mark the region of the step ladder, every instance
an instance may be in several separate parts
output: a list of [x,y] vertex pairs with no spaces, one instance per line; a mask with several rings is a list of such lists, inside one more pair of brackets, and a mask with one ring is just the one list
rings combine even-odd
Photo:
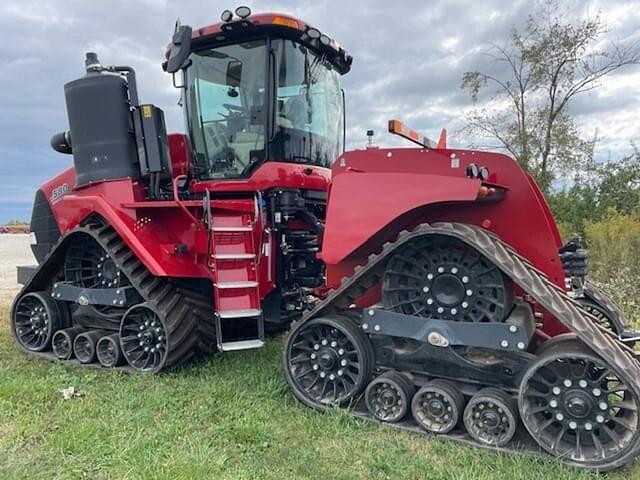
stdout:
[[263,347],[265,343],[264,320],[261,304],[259,285],[259,273],[260,249],[257,245],[256,232],[262,233],[260,222],[259,197],[255,196],[254,213],[225,211],[215,215],[209,214],[209,252],[208,265],[213,271],[213,290],[215,306],[215,322],[217,347],[222,352],[251,349]]

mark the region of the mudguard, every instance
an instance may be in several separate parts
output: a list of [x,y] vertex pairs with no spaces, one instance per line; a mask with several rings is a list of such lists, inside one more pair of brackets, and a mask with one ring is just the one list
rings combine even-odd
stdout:
[[337,264],[389,224],[416,208],[442,202],[472,202],[477,198],[481,180],[430,174],[419,175],[408,173],[349,172],[345,174],[336,176],[331,186],[322,253],[322,259],[329,264]]

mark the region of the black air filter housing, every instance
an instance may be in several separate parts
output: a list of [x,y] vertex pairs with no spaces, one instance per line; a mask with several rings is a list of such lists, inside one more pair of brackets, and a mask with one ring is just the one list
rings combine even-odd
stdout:
[[91,183],[114,179],[129,178],[137,179],[139,175],[138,159],[128,92],[127,82],[119,75],[92,72],[81,78],[66,84],[64,88],[71,136],[73,158],[76,172],[76,186],[83,186]]

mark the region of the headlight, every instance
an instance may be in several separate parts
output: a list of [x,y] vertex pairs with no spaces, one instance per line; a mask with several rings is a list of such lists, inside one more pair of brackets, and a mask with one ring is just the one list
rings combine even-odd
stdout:
[[235,14],[242,19],[246,18],[251,15],[251,10],[249,7],[245,6],[241,6],[237,8],[236,7]]

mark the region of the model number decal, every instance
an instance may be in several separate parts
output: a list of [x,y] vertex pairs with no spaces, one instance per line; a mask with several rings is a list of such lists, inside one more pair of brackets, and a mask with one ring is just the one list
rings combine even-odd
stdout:
[[70,189],[67,183],[65,183],[61,185],[54,188],[53,189],[51,193],[50,199],[51,203],[54,203],[58,201],[64,196],[69,193]]

